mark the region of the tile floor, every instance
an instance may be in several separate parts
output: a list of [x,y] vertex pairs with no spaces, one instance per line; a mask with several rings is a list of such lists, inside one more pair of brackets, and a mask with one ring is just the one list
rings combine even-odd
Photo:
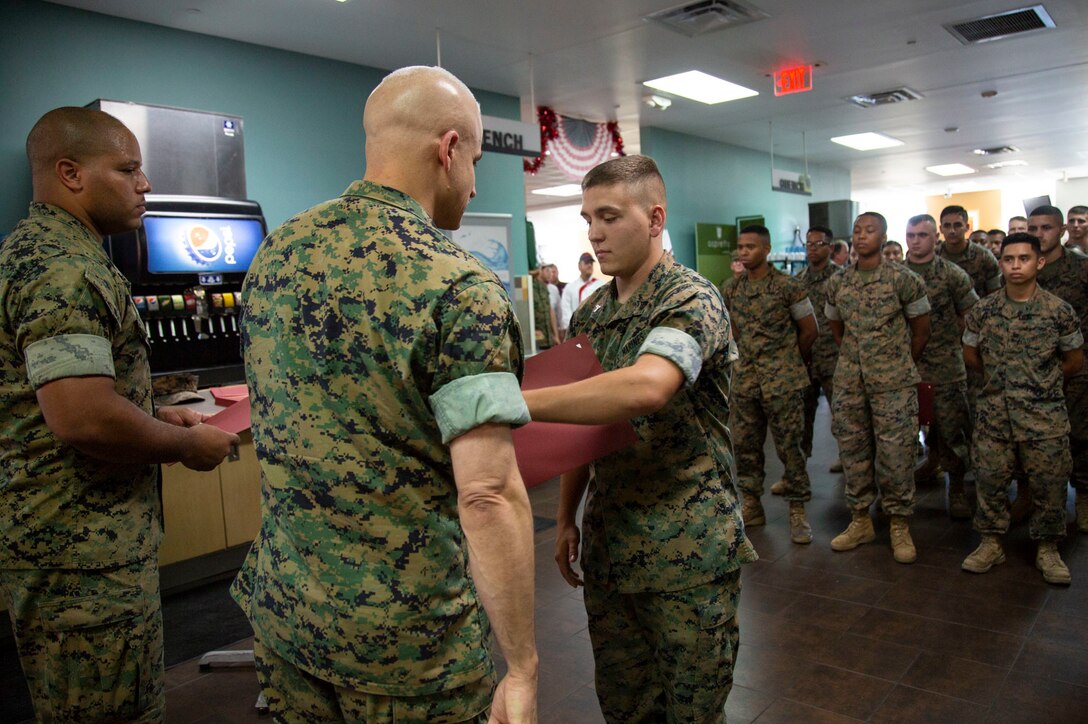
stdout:
[[[918,562],[906,567],[891,560],[886,521],[877,519],[878,540],[848,553],[832,553],[827,544],[850,520],[842,500],[842,477],[826,473],[833,451],[824,405],[818,419],[817,446],[823,449],[808,463],[815,495],[808,509],[816,540],[807,547],[789,543],[785,501],[766,494],[768,525],[749,531],[762,559],[744,570],[741,604],[741,643],[727,712],[730,723],[825,722],[1088,722],[1088,539],[1073,528],[1061,550],[1074,575],[1071,588],[1047,586],[1033,567],[1033,551],[1023,524],[1007,536],[1008,562],[981,577],[962,572],[958,564],[977,542],[969,523],[948,520],[941,490],[921,489],[912,529],[919,552]],[[553,530],[537,532],[537,627],[541,664],[539,711],[541,723],[588,724],[601,721],[593,686],[592,658],[580,593],[564,584],[553,562]],[[243,722],[257,719],[251,707],[259,691],[252,671],[199,672],[195,661],[173,667],[167,674],[168,722]],[[554,481],[531,490],[535,515],[553,517],[559,486]],[[775,481],[782,470],[769,446],[768,482]]]

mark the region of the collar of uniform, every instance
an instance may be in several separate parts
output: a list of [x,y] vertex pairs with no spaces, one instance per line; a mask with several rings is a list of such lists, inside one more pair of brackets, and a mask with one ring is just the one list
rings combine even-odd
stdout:
[[[882,260],[878,266],[871,270],[860,270],[857,261],[846,268],[846,271],[853,272],[852,276],[856,278],[856,283],[864,286],[882,280],[888,272],[887,268],[890,263]],[[862,275],[862,271],[869,271],[873,272],[868,280],[864,279]]]
[[[661,258],[651,271],[648,277],[629,299],[617,308],[611,317],[612,321],[633,317],[640,313],[642,309],[652,305],[656,298],[658,288],[662,279],[676,264],[669,254],[663,254]],[[616,284],[614,279],[609,286],[609,300],[616,303]]]
[[352,183],[341,196],[356,196],[371,199],[386,204],[394,206],[419,217],[429,224],[433,223],[430,217],[418,201],[404,193],[394,188],[363,180],[359,180]]
[[63,208],[43,202],[32,202],[29,208],[29,220],[47,223],[58,223],[71,229],[74,233],[65,240],[65,251],[71,253],[79,253],[86,254],[103,261],[108,261],[109,257],[106,253],[98,236],[82,222]]
[[1003,317],[1008,318],[1014,318],[1020,315],[1022,310],[1033,311],[1036,307],[1043,289],[1037,284],[1032,296],[1028,300],[1024,300],[1019,307],[1010,299],[1006,289],[1002,288],[1001,292],[1002,298],[1002,302],[1000,312]]

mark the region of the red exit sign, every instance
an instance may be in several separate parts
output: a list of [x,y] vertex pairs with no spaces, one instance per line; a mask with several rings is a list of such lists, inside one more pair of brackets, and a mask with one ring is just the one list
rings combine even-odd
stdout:
[[805,65],[774,72],[774,90],[775,96],[780,96],[812,90],[812,65]]

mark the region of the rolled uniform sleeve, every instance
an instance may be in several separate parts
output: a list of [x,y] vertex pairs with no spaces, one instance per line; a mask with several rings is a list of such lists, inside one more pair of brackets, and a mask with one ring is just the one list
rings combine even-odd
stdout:
[[838,275],[834,275],[828,281],[826,287],[826,301],[824,307],[824,315],[830,321],[842,321],[836,302],[836,296],[841,285]]
[[1063,353],[1081,348],[1084,343],[1084,337],[1075,313],[1070,305],[1066,303],[1061,307],[1058,315],[1057,324],[1059,337],[1058,342],[1058,348]]
[[709,286],[664,309],[653,322],[653,326],[640,347],[638,354],[651,353],[668,359],[678,366],[684,374],[687,386],[694,385],[705,362],[723,350],[728,355],[731,351],[730,327],[724,301],[720,293],[716,288]]
[[908,273],[900,276],[903,281],[900,286],[899,295],[905,314],[908,318],[913,318],[927,314],[932,310],[926,291],[925,282],[915,274]]
[[976,305],[967,314],[965,320],[965,328],[961,338],[962,344],[969,347],[978,348],[980,341],[981,315],[979,313],[979,309]]
[[967,310],[973,307],[979,301],[979,297],[974,288],[971,278],[964,272],[954,276],[953,300],[955,308],[958,314],[962,314]]
[[440,346],[433,386],[429,401],[444,444],[485,423],[520,425],[531,421],[519,387],[523,366],[520,330],[505,292],[496,282],[480,282],[462,290],[442,308],[439,333]]
[[814,314],[814,310],[811,302],[807,296],[804,299],[790,306],[790,313],[793,320],[798,321],[806,317]]
[[703,363],[701,347],[692,336],[681,330],[669,327],[657,327],[652,329],[638,351],[639,356],[648,353],[663,357],[673,362],[683,373],[688,385],[693,385],[698,378]]

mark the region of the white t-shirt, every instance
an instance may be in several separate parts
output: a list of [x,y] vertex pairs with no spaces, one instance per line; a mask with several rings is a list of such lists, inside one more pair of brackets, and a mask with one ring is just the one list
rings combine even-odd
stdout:
[[574,312],[586,298],[587,299],[596,289],[608,283],[595,277],[591,277],[588,281],[583,281],[580,277],[567,284],[563,291],[561,303],[561,314],[556,317],[560,330],[566,330],[569,326],[570,320]]

